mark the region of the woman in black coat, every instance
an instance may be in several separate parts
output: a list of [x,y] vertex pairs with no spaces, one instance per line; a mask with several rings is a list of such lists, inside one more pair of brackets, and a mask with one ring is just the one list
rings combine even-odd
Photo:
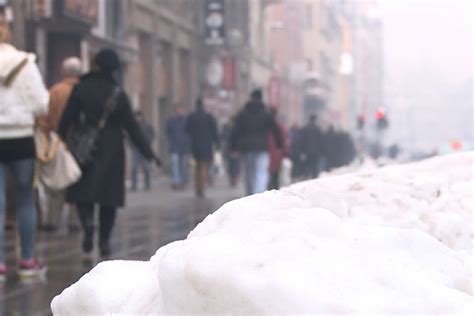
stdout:
[[[109,238],[114,224],[117,207],[124,206],[125,187],[124,183],[125,155],[123,130],[127,132],[133,142],[147,159],[154,159],[159,163],[136,122],[126,94],[122,90],[118,95],[115,109],[108,118],[99,136],[93,162],[87,165],[79,182],[69,188],[67,194],[67,201],[76,204],[80,220],[84,231],[83,250],[87,253],[91,252],[93,248],[94,205],[100,205],[99,242],[101,254],[106,256],[110,254]],[[95,59],[96,69],[90,73],[83,76],[72,92],[59,126],[59,134],[63,139],[67,139],[68,132],[76,126],[82,118],[83,125],[98,126],[107,101],[117,85],[112,75],[120,66],[119,58],[113,50],[107,49],[98,53]]]

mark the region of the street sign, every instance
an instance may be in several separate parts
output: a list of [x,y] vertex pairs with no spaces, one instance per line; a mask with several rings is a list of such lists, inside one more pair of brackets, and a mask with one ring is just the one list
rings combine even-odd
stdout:
[[220,59],[216,58],[212,58],[209,63],[206,70],[206,78],[209,85],[215,87],[220,85],[221,84],[224,77],[224,68]]
[[205,39],[206,44],[211,45],[223,45],[225,38],[224,4],[224,0],[207,0],[206,4],[205,33],[206,38]]
[[63,3],[63,13],[64,15],[81,22],[89,24],[96,24],[98,20],[98,4],[99,6],[98,0],[65,0]]

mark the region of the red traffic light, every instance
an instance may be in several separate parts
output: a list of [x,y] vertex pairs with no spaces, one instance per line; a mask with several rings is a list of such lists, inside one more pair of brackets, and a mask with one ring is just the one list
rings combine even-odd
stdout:
[[388,129],[388,120],[385,111],[382,109],[378,109],[376,113],[375,112],[376,120],[376,128],[379,130],[385,130],[387,127]]
[[451,145],[452,150],[457,151],[459,151],[463,149],[463,144],[462,142],[458,140],[453,140],[455,141],[452,141],[450,145]]
[[377,111],[375,115],[377,120],[380,120],[385,118],[385,113],[384,111],[380,109],[380,110]]

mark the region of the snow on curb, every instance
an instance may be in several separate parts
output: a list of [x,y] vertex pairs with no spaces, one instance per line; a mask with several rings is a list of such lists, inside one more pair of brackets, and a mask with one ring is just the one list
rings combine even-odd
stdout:
[[186,240],[175,242],[160,248],[149,262],[111,261],[102,263],[54,299],[51,305],[54,315],[81,314],[158,314],[187,313],[206,314],[215,313],[238,314],[293,314],[297,313],[352,314],[380,313],[385,314],[457,314],[474,315],[472,237],[472,171],[473,155],[471,153],[434,159],[414,164],[391,167],[297,184],[283,190],[269,192],[229,202],[207,218],[192,231]]

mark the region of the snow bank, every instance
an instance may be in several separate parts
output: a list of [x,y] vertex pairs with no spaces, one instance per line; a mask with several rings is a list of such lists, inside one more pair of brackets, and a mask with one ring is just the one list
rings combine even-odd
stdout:
[[396,165],[378,169],[369,170],[299,183],[284,189],[285,191],[299,196],[313,206],[325,206],[339,199],[349,206],[345,213],[340,215],[360,223],[383,225],[405,228],[415,228],[420,229],[435,237],[450,247],[456,249],[473,249],[474,243],[473,209],[474,159],[474,152],[453,155],[433,158],[420,162],[403,165]]
[[[467,181],[472,181],[472,154],[435,159],[420,163],[297,184],[282,191],[269,192],[230,202],[208,217],[183,241],[174,242],[162,248],[147,262],[114,261],[102,263],[52,301],[52,310],[55,315],[80,314],[155,314],[159,313],[293,314],[297,313],[348,314],[380,313],[385,314],[457,314],[474,315],[474,299],[472,285],[472,253],[465,247],[472,238],[472,222],[460,223],[458,217],[469,218],[471,193],[465,186]],[[455,229],[456,238],[448,238],[448,228]],[[436,222],[450,218],[449,226]],[[457,251],[446,245],[465,250]]]

